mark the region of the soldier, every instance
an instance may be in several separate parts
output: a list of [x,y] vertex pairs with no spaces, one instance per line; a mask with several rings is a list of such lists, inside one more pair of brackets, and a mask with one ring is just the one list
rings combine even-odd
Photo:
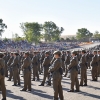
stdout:
[[18,63],[19,65],[18,55],[19,54],[15,52],[14,54],[13,52],[14,59],[10,67],[12,67],[13,71],[13,75],[14,83],[12,86],[17,86],[17,81],[19,86],[20,84],[20,78],[18,70],[18,65],[19,67]]
[[24,71],[24,88],[20,91],[26,91],[28,87],[28,91],[31,91],[31,67],[30,69],[31,63],[31,58],[29,57],[29,53],[27,51],[25,54],[25,59],[24,59],[22,67],[21,66],[23,73]]
[[13,74],[13,70],[10,65],[11,65],[12,61],[13,63],[14,56],[13,58],[13,53],[11,53],[10,56],[10,58],[7,63],[9,70],[10,73],[8,81],[11,81]]
[[87,70],[88,68],[91,69],[90,64],[90,58],[89,51],[87,51],[86,56],[86,64]]
[[[51,86],[51,83],[52,73],[49,73],[49,80],[47,81],[47,85]],[[52,65],[56,59],[57,58],[53,57],[50,63],[50,65]]]
[[83,82],[85,82],[84,86],[87,86],[87,71],[86,60],[86,56],[85,55],[86,51],[84,50],[82,50],[82,55],[79,63],[81,71],[81,77],[80,86],[83,86]]
[[72,61],[71,59],[70,63],[68,67],[69,72],[70,70],[71,83],[71,89],[67,92],[74,92],[74,88],[74,84],[76,84],[76,90],[75,91],[78,92],[79,92],[79,87],[78,74],[78,68],[77,70],[78,62],[77,53],[78,52],[74,51],[72,53]]
[[34,55],[32,59],[33,71],[33,81],[35,81],[35,77],[37,77],[38,82],[39,80],[38,67],[38,63],[37,52],[34,52]]
[[100,75],[100,49],[98,52],[98,78]]
[[38,50],[37,54],[38,64],[37,62],[38,68],[39,73],[41,73],[40,68],[40,52]]
[[65,63],[64,65],[65,59],[65,53],[66,52],[62,51],[62,57],[61,55],[62,61],[62,66],[64,72],[65,70]]
[[18,71],[20,75],[21,67],[21,55],[19,53],[18,58],[18,62],[19,60],[18,67]]
[[93,55],[91,63],[92,69],[92,81],[97,81],[97,70],[98,62],[97,51],[95,51],[93,52],[94,56]]
[[[25,58],[24,55],[25,52],[23,52],[25,51],[21,52],[21,57],[20,55],[21,59],[21,66],[23,63]],[[24,75],[20,76],[23,77],[23,76]],[[23,71],[22,72],[23,74]]]
[[8,77],[8,73],[7,62],[8,60],[7,53],[4,53],[4,57],[3,58],[5,62],[5,77]]
[[41,54],[40,63],[41,68],[40,71],[40,75],[42,73],[43,69],[42,63],[43,63],[45,56],[45,52],[44,50]]
[[64,100],[63,95],[62,87],[61,82],[62,76],[59,69],[60,69],[62,65],[62,61],[60,57],[61,57],[61,52],[59,51],[55,51],[54,54],[54,58],[56,58],[52,65],[51,66],[48,72],[52,72],[53,79],[53,83],[54,95],[54,99],[52,100],[58,100],[58,94],[60,99],[60,100]]
[[49,54],[50,56],[49,52],[46,52],[45,54],[45,58],[42,65],[44,69],[44,75],[43,80],[41,84],[38,86],[44,86],[45,81],[46,79],[47,76],[49,81],[49,76],[48,71],[50,66],[50,62],[51,60]]
[[3,98],[2,100],[6,100],[6,93],[5,80],[4,72],[5,62],[3,59],[3,55],[4,56],[1,52],[0,55],[0,84]]
[[81,56],[81,51],[78,51],[77,55],[78,61],[80,61],[82,54]]
[[65,74],[64,76],[65,78],[68,72],[67,68],[70,63],[70,51],[68,51],[66,52],[65,61]]

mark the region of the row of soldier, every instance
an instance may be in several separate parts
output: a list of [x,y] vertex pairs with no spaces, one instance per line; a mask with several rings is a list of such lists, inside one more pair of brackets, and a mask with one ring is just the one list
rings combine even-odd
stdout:
[[[37,52],[31,53],[27,52],[15,53],[17,52],[6,53],[2,53],[4,54],[3,58],[5,62],[5,70],[4,68],[5,73],[5,77],[8,77],[8,81],[11,81],[12,78],[14,83],[13,86],[21,85],[20,82],[20,72],[22,69],[24,81],[24,86],[22,90],[20,91],[26,91],[28,88],[28,91],[31,91],[31,76],[31,72],[33,72],[33,79],[32,81],[35,81],[37,76],[37,80],[39,81],[39,73],[40,75],[43,71],[43,80],[41,84],[38,86],[44,86],[46,79],[47,76],[48,80],[48,85],[51,85],[51,77],[48,71],[49,71],[50,66],[55,62],[56,58],[54,57],[52,52],[48,51],[47,52],[43,51],[44,52]],[[87,68],[92,68],[91,73],[92,71],[92,81],[97,81],[98,76],[100,76],[100,51],[96,51],[90,52],[92,51],[81,50],[83,51],[75,51],[71,53],[70,51],[64,52],[66,51],[62,51],[61,55],[60,53],[60,58],[62,62],[61,65],[63,69],[64,73],[65,71],[64,77],[66,77],[69,71],[70,75],[71,81],[71,90],[70,88],[69,92],[74,92],[74,85],[76,81],[76,92],[79,92],[79,86],[87,86]],[[79,84],[78,77],[78,72],[80,72],[81,78],[80,82]],[[3,91],[4,95],[4,98],[6,94]],[[54,95],[58,94],[59,93],[54,93]],[[62,94],[60,90],[60,94],[64,95]],[[8,72],[9,70],[9,74],[8,76]],[[57,98],[57,96],[54,97]],[[56,100],[55,98],[54,100]]]

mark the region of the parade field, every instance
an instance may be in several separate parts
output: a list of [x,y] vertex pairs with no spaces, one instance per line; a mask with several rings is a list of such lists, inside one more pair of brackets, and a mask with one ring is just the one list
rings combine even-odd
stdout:
[[[6,80],[7,98],[7,100],[52,100],[53,98],[53,90],[52,86],[47,86],[47,85],[39,87],[38,85],[41,83],[38,81],[32,81],[32,91],[30,92],[21,92],[20,90],[22,89],[23,85],[23,78],[21,78],[21,86],[12,87],[14,86],[12,86],[13,82],[8,82],[7,79],[6,77],[5,81]],[[63,92],[64,96],[64,100],[100,100],[100,77],[98,78],[98,82],[92,82],[91,79],[91,73],[90,69],[86,72],[88,72],[87,82],[88,86],[80,87],[80,92],[75,92],[73,93],[67,92],[70,88],[70,79],[66,77],[63,77],[62,82]],[[40,76],[41,82],[43,78],[41,74]],[[79,78],[80,80],[80,76],[79,74]]]

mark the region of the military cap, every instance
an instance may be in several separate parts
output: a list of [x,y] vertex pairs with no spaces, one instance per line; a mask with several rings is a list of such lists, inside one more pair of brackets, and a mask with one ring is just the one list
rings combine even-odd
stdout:
[[51,52],[47,51],[44,53],[49,55],[50,53]]
[[0,56],[4,56],[4,53],[2,52],[0,52]]
[[100,50],[97,51],[100,52]]
[[65,52],[70,53],[70,51],[68,50]]
[[25,55],[29,56],[29,52],[25,52]]
[[20,55],[16,52],[13,52],[13,54],[17,55],[15,56]]
[[37,53],[39,51],[34,51],[34,53]]
[[54,51],[54,53],[53,54],[61,56],[61,52],[59,51]]
[[92,51],[95,52],[97,53],[97,50]]
[[35,54],[37,54],[37,51],[32,52]]
[[64,53],[64,51],[61,52]]
[[84,50],[81,51],[84,53],[86,53],[86,51]]
[[72,55],[73,54],[77,55],[77,51],[72,51]]

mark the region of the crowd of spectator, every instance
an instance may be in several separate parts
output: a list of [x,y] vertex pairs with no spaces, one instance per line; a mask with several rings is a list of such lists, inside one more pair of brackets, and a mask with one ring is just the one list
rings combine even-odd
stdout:
[[30,43],[27,43],[29,42],[22,40],[24,41],[20,41],[16,42],[12,40],[4,41],[5,40],[0,40],[0,49],[3,50],[11,51],[16,50],[25,50],[23,51],[28,50],[39,50],[37,51],[45,50],[66,50],[74,48],[79,47],[77,42],[75,43],[69,42],[71,43],[67,42],[60,42],[46,43],[39,43],[38,45],[34,45]]

